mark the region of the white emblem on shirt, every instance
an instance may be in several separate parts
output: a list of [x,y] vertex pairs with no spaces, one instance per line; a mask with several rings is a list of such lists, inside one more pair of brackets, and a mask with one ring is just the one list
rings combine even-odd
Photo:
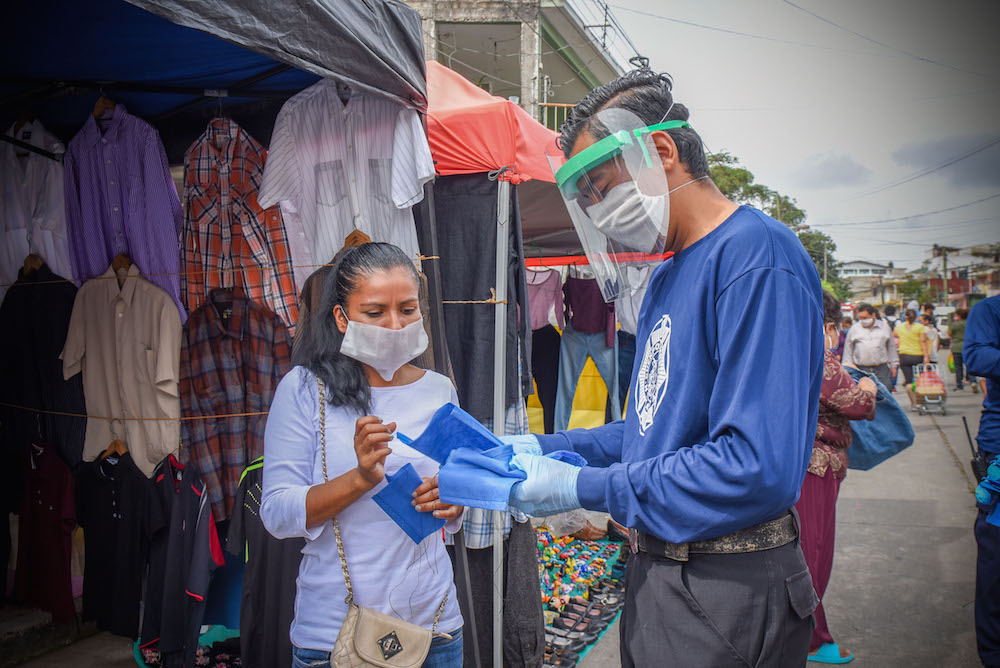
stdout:
[[649,335],[637,375],[636,384],[635,410],[639,421],[639,434],[644,435],[647,429],[653,424],[654,418],[665,396],[669,378],[669,349],[671,333],[671,317],[665,314],[653,328]]

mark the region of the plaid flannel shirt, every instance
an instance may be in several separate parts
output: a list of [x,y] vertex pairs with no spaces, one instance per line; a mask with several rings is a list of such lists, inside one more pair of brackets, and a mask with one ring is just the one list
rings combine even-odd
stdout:
[[[268,410],[279,380],[290,368],[291,339],[287,328],[273,312],[249,299],[239,288],[233,288],[231,308],[223,291],[211,292],[205,304],[191,313],[184,328],[181,348],[179,389],[182,416],[195,416],[263,412]],[[266,415],[182,421],[182,458],[193,463],[201,474],[207,486],[215,517],[220,521],[230,518],[242,471],[255,459],[263,455]]]
[[257,201],[267,153],[265,149],[230,119],[215,119],[186,152],[183,196],[184,214],[182,229],[182,263],[181,290],[189,312],[199,307],[213,288],[241,286],[251,298],[265,305],[277,314],[293,334],[298,315],[297,292],[293,277],[291,255],[283,220],[278,206],[262,210]]

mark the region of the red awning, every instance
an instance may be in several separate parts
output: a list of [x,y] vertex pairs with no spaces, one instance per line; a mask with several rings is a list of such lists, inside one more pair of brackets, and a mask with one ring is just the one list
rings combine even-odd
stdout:
[[552,146],[558,134],[543,126],[513,102],[494,96],[438,62],[427,60],[428,112],[429,143],[438,174],[446,175],[484,173],[507,167],[511,168],[504,177],[515,185],[533,179],[555,182],[545,154],[547,148]]

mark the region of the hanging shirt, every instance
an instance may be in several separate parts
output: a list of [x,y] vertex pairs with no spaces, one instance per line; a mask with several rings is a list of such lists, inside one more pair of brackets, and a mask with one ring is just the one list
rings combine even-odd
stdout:
[[[79,415],[86,413],[82,382],[79,375],[65,380],[60,355],[65,343],[77,289],[71,282],[64,281],[45,264],[25,277],[21,269],[17,282],[7,293],[0,308],[0,347],[0,402],[57,412]],[[13,409],[0,406],[0,457],[9,462],[33,440],[44,439],[72,469],[80,462],[87,422],[85,418]],[[0,467],[0,490],[10,490],[9,476],[18,476],[17,466]]]
[[212,573],[225,561],[203,481],[196,471],[179,463],[173,456],[169,456],[154,470],[153,485],[166,524],[152,537],[146,586],[140,648],[160,651],[163,666],[192,665],[204,610],[204,600]]
[[172,300],[162,289],[139,277],[139,267],[133,263],[119,278],[110,267],[100,278],[89,281],[80,288],[74,304],[65,345],[61,355],[64,377],[69,378],[81,372],[88,414],[105,418],[158,418],[154,420],[128,420],[88,419],[82,459],[89,461],[101,454],[116,437],[124,441],[137,467],[148,477],[163,458],[176,451],[180,440],[178,384],[181,324],[179,314]]
[[281,215],[277,206],[264,210],[257,204],[258,192],[263,178],[266,150],[230,119],[216,119],[210,122],[205,132],[186,150],[183,194],[184,216],[182,236],[183,271],[181,287],[189,313],[199,307],[213,288],[240,286],[253,299],[273,310],[293,333],[298,314],[297,293],[292,272],[291,255]]
[[629,334],[635,335],[638,325],[638,319],[643,299],[647,291],[649,278],[655,267],[651,265],[622,267],[622,271],[631,278],[631,284],[639,287],[623,291],[615,301],[614,309],[617,320],[622,330]]
[[315,267],[301,266],[324,264],[340,250],[346,237],[357,228],[374,241],[393,243],[415,259],[419,252],[411,207],[423,199],[423,184],[435,176],[427,139],[417,113],[382,97],[352,92],[346,104],[341,101],[335,81],[323,80],[286,101],[276,119],[258,202],[265,209],[281,202],[282,212],[293,214],[285,219],[294,262],[296,281],[300,289]]
[[[273,312],[250,300],[236,287],[230,297],[225,291],[213,291],[206,302],[190,316],[184,328],[181,355],[180,389],[182,413],[185,417],[267,412],[279,380],[290,367],[291,341],[286,327]],[[183,424],[184,458],[192,462],[205,481],[214,516],[221,522],[231,516],[240,476],[249,463],[263,454],[265,415],[186,420]]]
[[127,452],[120,457],[114,456],[80,465],[76,479],[76,500],[78,521],[84,532],[86,556],[83,591],[83,616],[85,620],[96,620],[99,629],[132,638],[137,638],[142,577],[145,572],[151,538],[164,524],[164,517],[151,482],[135,465]]
[[[296,646],[331,651],[347,612],[346,593],[332,522],[306,527],[306,496],[311,486],[324,483],[319,422],[318,388],[315,376],[303,367],[296,367],[281,381],[268,417],[261,514],[265,527],[277,538],[305,537],[306,541],[297,582],[296,613],[291,629],[291,640]],[[372,499],[387,483],[384,479],[337,515],[356,603],[430,629],[443,597],[448,596],[437,630],[453,630],[462,626],[451,565],[440,534],[430,535],[418,545]],[[372,414],[396,423],[401,433],[421,434],[438,408],[457,397],[448,378],[427,370],[419,380],[401,387],[372,387]],[[330,481],[358,466],[353,442],[356,411],[327,405],[325,413],[327,473]],[[409,462],[422,478],[435,475],[439,464],[395,439],[385,462],[386,474],[394,474]],[[448,522],[446,531],[454,533],[461,525],[459,519]]]
[[240,653],[243,668],[270,668],[286,664],[293,650],[287,631],[293,621],[297,576],[305,543],[303,538],[276,539],[265,529],[260,517],[260,504],[262,496],[263,458],[258,458],[251,463],[242,475],[226,540],[226,550],[245,559],[240,612]]
[[[69,257],[63,189],[63,166],[60,162],[6,142],[0,142],[0,225],[3,231],[3,248],[0,263],[0,299],[18,275],[18,270],[29,253],[38,254],[56,273],[66,277],[73,277]],[[16,131],[11,127],[6,134],[24,142],[58,155],[65,152],[63,144],[37,121],[25,124]]]
[[14,588],[14,600],[50,612],[55,622],[65,624],[73,622],[75,618],[71,576],[71,534],[76,525],[76,518],[72,475],[69,468],[46,443],[35,443],[25,449],[21,464],[23,472],[24,486],[18,524],[18,554]]
[[596,279],[582,279],[569,276],[563,287],[565,302],[566,317],[573,329],[578,332],[591,334],[605,332],[605,344],[610,347],[614,346],[615,325],[615,317],[614,304],[608,304],[604,299]]
[[550,324],[550,314],[554,314],[560,328],[564,327],[562,280],[560,273],[554,270],[541,271],[529,270],[526,273],[527,296],[530,313],[531,329],[536,330]]
[[[610,513],[616,521],[667,541],[680,543],[713,538],[777,517],[794,505],[804,479],[816,434],[820,388],[823,376],[822,293],[817,269],[790,228],[750,207],[742,206],[716,229],[661,264],[652,275],[639,317],[636,355],[630,389],[631,402],[625,419],[597,428],[537,436],[545,452],[571,448],[591,462],[579,473],[577,491],[583,508]],[[780,328],[761,314],[796,313]]]
[[167,292],[177,305],[183,322],[186,315],[180,296],[179,239],[182,215],[177,190],[170,173],[165,151],[158,133],[150,124],[126,112],[125,106],[118,104],[110,119],[98,121],[89,114],[83,127],[70,142],[65,159],[65,190],[66,220],[73,266],[73,277],[84,280],[100,275],[118,253],[125,253],[149,275],[149,280]]

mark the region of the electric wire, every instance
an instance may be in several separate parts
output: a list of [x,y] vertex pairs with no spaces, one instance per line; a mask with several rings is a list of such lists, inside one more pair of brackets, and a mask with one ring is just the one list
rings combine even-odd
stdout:
[[843,227],[877,224],[904,221],[929,216],[952,211],[995,199],[1000,197],[1000,192],[992,195],[961,204],[932,211],[892,218],[879,219],[866,221],[855,221],[838,223],[818,224],[812,226],[814,227],[838,228]]
[[882,47],[896,52],[916,60],[932,64],[956,71],[981,77],[990,77],[986,74],[961,68],[912,53],[903,49],[892,46],[855,31],[824,17],[789,0],[783,0],[785,4],[789,5],[821,21],[850,34]]

